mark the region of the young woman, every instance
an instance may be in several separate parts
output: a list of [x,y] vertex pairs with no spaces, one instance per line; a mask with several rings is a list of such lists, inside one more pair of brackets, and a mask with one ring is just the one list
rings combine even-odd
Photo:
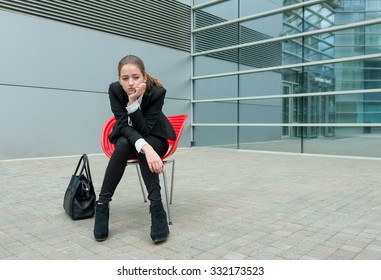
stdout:
[[110,142],[116,145],[107,167],[96,208],[94,231],[94,236],[97,241],[102,241],[107,239],[109,231],[109,220],[110,204],[113,195],[124,173],[128,159],[134,158],[138,159],[143,179],[146,186],[150,203],[151,225],[151,238],[156,243],[168,239],[169,231],[166,214],[161,199],[159,180],[159,174],[164,170],[161,158],[168,150],[168,144],[167,139],[175,140],[175,133],[172,126],[162,111],[166,91],[161,83],[146,73],[143,61],[134,55],[128,55],[120,60],[118,67],[119,80],[109,85],[109,94],[111,109],[116,119],[116,123],[109,137]]

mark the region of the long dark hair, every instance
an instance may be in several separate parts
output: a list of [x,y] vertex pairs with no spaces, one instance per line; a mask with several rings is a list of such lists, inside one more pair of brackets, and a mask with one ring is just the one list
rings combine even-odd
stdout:
[[163,87],[163,84],[159,81],[151,76],[147,73],[146,73],[144,64],[142,60],[138,57],[134,55],[127,55],[120,60],[118,66],[118,76],[120,76],[121,69],[124,65],[128,64],[132,64],[137,66],[145,77],[146,77],[146,90],[148,91],[154,86]]

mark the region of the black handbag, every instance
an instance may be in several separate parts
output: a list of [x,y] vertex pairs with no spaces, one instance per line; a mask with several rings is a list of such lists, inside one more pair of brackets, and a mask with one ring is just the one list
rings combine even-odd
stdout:
[[74,220],[84,219],[93,217],[95,213],[95,209],[96,197],[90,171],[89,161],[87,155],[83,154],[79,161],[74,173],[72,176],[68,186],[66,190],[63,203],[63,207],[66,213]]

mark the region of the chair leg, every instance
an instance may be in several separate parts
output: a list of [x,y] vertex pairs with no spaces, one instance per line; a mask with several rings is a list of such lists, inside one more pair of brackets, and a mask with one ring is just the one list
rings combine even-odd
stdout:
[[165,189],[166,203],[168,214],[169,225],[172,225],[171,206],[170,208],[169,197],[168,191],[167,176],[165,166],[164,164],[163,172],[164,188]]
[[174,179],[175,164],[175,160],[173,158],[172,160],[172,168],[171,183],[170,198],[170,204],[172,204],[173,197],[173,193]]
[[144,202],[146,203],[147,201],[144,189],[144,186],[140,170],[139,164],[134,165],[136,166],[136,169],[137,171],[140,184],[143,197]]

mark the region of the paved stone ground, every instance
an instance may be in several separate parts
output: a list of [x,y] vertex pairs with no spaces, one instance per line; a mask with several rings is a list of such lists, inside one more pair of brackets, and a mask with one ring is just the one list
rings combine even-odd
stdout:
[[[92,233],[94,219],[73,221],[63,212],[62,203],[64,192],[80,156],[6,161],[0,161],[0,259],[23,260],[95,260],[99,259],[120,260],[127,259],[148,260],[167,259],[171,260],[246,259],[269,260],[289,259],[340,260],[381,260],[381,160],[377,159],[252,152],[225,149],[186,148],[177,150],[174,198],[172,209],[173,223],[170,227],[171,235],[168,241],[159,245],[153,244],[149,236],[150,220],[147,204],[143,203],[135,168],[128,167],[111,205],[110,237],[102,243],[94,241]],[[89,155],[95,187],[98,194],[108,159],[103,155]]]

